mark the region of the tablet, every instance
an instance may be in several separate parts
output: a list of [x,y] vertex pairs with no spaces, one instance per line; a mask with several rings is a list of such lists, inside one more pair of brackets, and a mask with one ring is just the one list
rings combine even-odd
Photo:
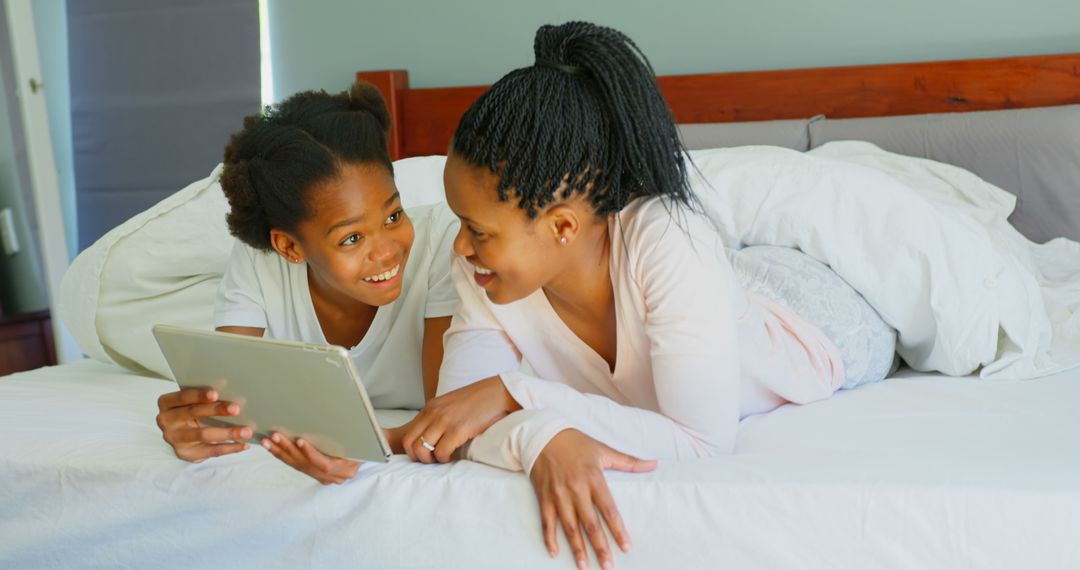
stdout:
[[240,415],[212,418],[227,424],[251,426],[256,441],[275,430],[292,438],[302,436],[323,453],[365,461],[386,462],[391,452],[362,383],[346,350],[339,346],[321,345],[183,328],[167,325],[155,325],[152,332],[180,387],[214,387],[220,399],[238,403],[241,407]]

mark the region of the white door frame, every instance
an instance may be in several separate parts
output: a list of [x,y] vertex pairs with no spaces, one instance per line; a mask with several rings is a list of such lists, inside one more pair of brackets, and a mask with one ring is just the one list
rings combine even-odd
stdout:
[[68,266],[68,257],[59,186],[59,177],[54,158],[32,9],[31,0],[0,0],[5,10],[11,46],[0,46],[0,49],[9,49],[13,59],[13,70],[16,98],[9,103],[18,106],[22,121],[22,132],[12,134],[24,137],[28,163],[25,170],[31,179],[23,182],[30,184],[38,230],[37,238],[40,250],[43,273],[51,311],[51,319],[58,362],[63,363],[80,359],[82,354],[73,338],[64,326],[59,314],[60,287],[62,278]]

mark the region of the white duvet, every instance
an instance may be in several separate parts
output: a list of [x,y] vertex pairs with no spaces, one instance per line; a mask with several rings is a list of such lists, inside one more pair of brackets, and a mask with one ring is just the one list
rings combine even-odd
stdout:
[[1006,221],[1017,198],[961,169],[936,162],[889,153],[865,142],[837,142],[803,153],[772,147],[747,147],[691,152],[696,169],[692,179],[695,191],[732,247],[766,244],[795,247],[824,262],[863,295],[898,333],[898,353],[915,369],[963,376],[981,368],[982,378],[1009,379],[1034,378],[1067,369],[1080,364],[1080,244],[1061,239],[1040,246],[1027,240]]

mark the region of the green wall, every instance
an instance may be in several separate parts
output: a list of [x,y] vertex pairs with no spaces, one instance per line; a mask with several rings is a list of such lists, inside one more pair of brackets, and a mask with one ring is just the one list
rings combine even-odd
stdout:
[[268,0],[276,100],[305,89],[343,90],[357,69],[407,68],[413,87],[491,83],[513,68],[532,64],[532,36],[538,25],[583,19],[618,28],[634,39],[648,56],[659,74],[671,74],[868,64],[1072,52],[1080,52],[1080,0],[910,0],[906,2],[873,0],[668,0],[549,0],[530,2],[499,0],[401,0],[391,1],[319,0],[315,2]]
[[65,0],[34,0],[32,7],[43,82],[45,86],[46,103],[55,163],[58,171],[61,199],[69,258],[73,259],[78,252],[75,183],[72,144],[67,29],[67,12]]
[[42,310],[48,307],[48,301],[44,290],[35,238],[31,236],[21,179],[16,164],[16,142],[11,135],[10,112],[19,112],[8,99],[3,74],[0,72],[0,209],[12,208],[16,232],[20,248],[19,253],[9,256],[0,248],[0,308],[4,314],[15,314]]
[[[38,251],[38,236],[31,234],[29,194],[23,186],[16,162],[16,153],[22,142],[14,140],[10,120],[11,114],[19,114],[16,101],[8,100],[3,76],[0,72],[0,209],[9,208],[13,211],[20,251],[11,257],[0,251],[0,304],[4,313],[12,314],[37,311],[48,308],[48,299],[43,283],[41,263]],[[35,0],[32,6],[50,126],[50,130],[59,177],[64,222],[68,237],[69,255],[74,256],[73,239],[75,235],[74,180],[71,159],[70,104],[67,57],[66,0]]]

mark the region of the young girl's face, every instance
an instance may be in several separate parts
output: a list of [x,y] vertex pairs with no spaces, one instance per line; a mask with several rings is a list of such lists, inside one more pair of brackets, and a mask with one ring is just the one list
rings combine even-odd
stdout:
[[297,226],[297,242],[304,258],[320,283],[352,299],[373,306],[385,305],[397,299],[401,292],[405,268],[414,237],[414,229],[402,207],[392,174],[382,164],[344,165],[339,177],[321,184],[309,190],[308,216]]
[[561,269],[556,228],[550,226],[548,217],[543,214],[532,220],[516,204],[513,199],[505,202],[499,200],[497,192],[498,177],[486,169],[474,166],[452,154],[448,157],[444,172],[444,184],[448,205],[461,220],[461,226],[454,242],[454,251],[474,266],[473,278],[484,290],[491,301],[498,304],[506,304],[526,297],[553,280]]

